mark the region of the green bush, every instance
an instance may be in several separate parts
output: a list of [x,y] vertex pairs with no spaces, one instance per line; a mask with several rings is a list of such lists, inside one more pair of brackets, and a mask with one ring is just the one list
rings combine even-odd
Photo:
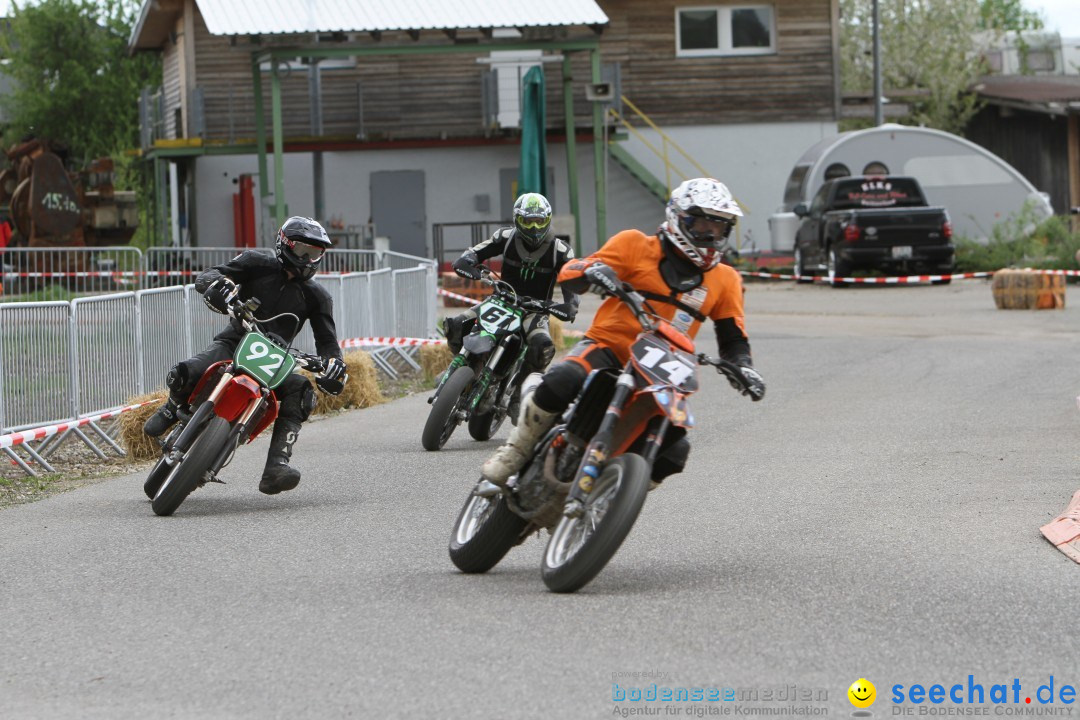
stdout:
[[1030,205],[1015,215],[995,225],[987,245],[965,238],[956,239],[956,259],[958,272],[991,271],[1009,267],[1026,267],[1048,269],[1077,269],[1077,252],[1080,248],[1080,233],[1071,230],[1069,217],[1063,216],[1054,216],[1039,221]]

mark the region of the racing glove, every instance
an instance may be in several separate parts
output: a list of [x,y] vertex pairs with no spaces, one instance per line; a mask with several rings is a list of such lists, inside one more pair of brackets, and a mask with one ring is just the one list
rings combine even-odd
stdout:
[[479,280],[482,276],[480,271],[477,265],[479,261],[475,253],[467,251],[453,263],[453,268],[456,274],[464,278],[472,280]]
[[613,269],[609,266],[603,263],[597,262],[586,268],[583,274],[589,281],[593,285],[603,292],[612,295],[617,294],[621,287],[621,282]]
[[230,279],[226,277],[222,277],[212,283],[208,286],[203,294],[204,303],[215,312],[228,315],[230,303],[237,297],[238,291],[237,285]]
[[578,309],[573,303],[563,303],[554,305],[549,308],[549,313],[558,319],[565,322],[573,322],[576,318]]
[[763,378],[756,370],[749,366],[739,365],[738,369],[744,380],[744,384],[740,384],[734,380],[730,380],[731,385],[743,395],[747,395],[755,402],[760,401],[765,395],[766,387]]
[[316,378],[316,383],[321,390],[330,395],[338,395],[343,391],[345,383],[348,379],[347,368],[344,362],[339,358],[333,357],[326,360],[326,366],[322,374]]

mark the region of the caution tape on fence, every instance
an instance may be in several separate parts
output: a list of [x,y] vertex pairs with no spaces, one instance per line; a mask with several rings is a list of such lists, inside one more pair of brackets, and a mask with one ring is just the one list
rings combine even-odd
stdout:
[[438,294],[449,298],[465,302],[471,305],[476,304],[479,300],[440,288],[438,290]]
[[[958,279],[969,279],[990,277],[994,275],[994,271],[987,271],[933,275],[920,275],[881,277],[837,277],[784,274],[744,271],[740,271],[741,276],[783,280],[798,280],[822,283],[837,282],[851,284],[908,284],[947,281]],[[1035,270],[1046,274],[1080,275],[1080,271],[1064,270]]]
[[4,435],[0,435],[0,448],[8,448],[32,441],[43,440],[54,435],[92,423],[111,418],[157,401],[150,400],[92,416],[59,424],[45,426]]
[[442,345],[446,343],[446,340],[441,338],[433,339],[398,337],[365,337],[361,338],[353,338],[340,341],[341,348],[374,347]]
[[5,278],[15,277],[20,278],[104,278],[145,276],[156,277],[166,276],[171,277],[191,276],[200,274],[196,271],[179,271],[90,271],[50,272],[6,272],[0,273]]

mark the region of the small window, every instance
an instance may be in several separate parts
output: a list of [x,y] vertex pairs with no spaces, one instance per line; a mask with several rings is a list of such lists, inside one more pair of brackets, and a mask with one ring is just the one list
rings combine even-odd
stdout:
[[689,7],[676,9],[676,55],[680,57],[766,54],[775,53],[775,23],[773,6],[768,5]]
[[826,168],[824,175],[825,181],[850,176],[851,172],[847,166],[841,163],[833,163]]
[[1037,50],[1035,51],[1028,51],[1025,56],[1027,69],[1034,72],[1043,71],[1053,71],[1055,68],[1054,56],[1052,52],[1044,50]]
[[863,170],[863,175],[870,176],[883,176],[889,174],[889,169],[885,164],[879,161],[872,161],[865,166]]
[[982,56],[988,68],[991,72],[998,73],[1002,72],[1003,68],[1003,53],[1000,51],[988,51]]

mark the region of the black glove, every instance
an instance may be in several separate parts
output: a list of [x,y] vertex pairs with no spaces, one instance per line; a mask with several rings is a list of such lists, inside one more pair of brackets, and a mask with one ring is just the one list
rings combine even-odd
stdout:
[[333,357],[326,360],[326,365],[322,374],[316,378],[316,383],[321,390],[330,395],[338,395],[343,391],[345,383],[348,379],[347,368],[344,362],[340,358]]
[[204,302],[209,308],[215,312],[223,314],[228,314],[229,310],[229,304],[236,298],[238,291],[237,285],[230,279],[226,277],[222,277],[210,284],[203,293],[203,298]]
[[584,276],[591,283],[608,294],[615,295],[621,288],[621,282],[613,269],[605,264],[597,262],[591,265],[584,270]]
[[572,303],[561,303],[550,307],[548,311],[553,316],[564,322],[573,322],[577,315],[578,308]]
[[752,367],[739,365],[738,369],[744,380],[744,384],[740,384],[734,380],[729,380],[732,386],[741,392],[741,394],[750,396],[752,401],[760,401],[765,395],[766,387],[762,376],[755,370]]
[[464,278],[472,280],[479,280],[482,276],[480,270],[477,266],[477,259],[475,255],[471,253],[466,253],[457,259],[452,266],[456,274]]

